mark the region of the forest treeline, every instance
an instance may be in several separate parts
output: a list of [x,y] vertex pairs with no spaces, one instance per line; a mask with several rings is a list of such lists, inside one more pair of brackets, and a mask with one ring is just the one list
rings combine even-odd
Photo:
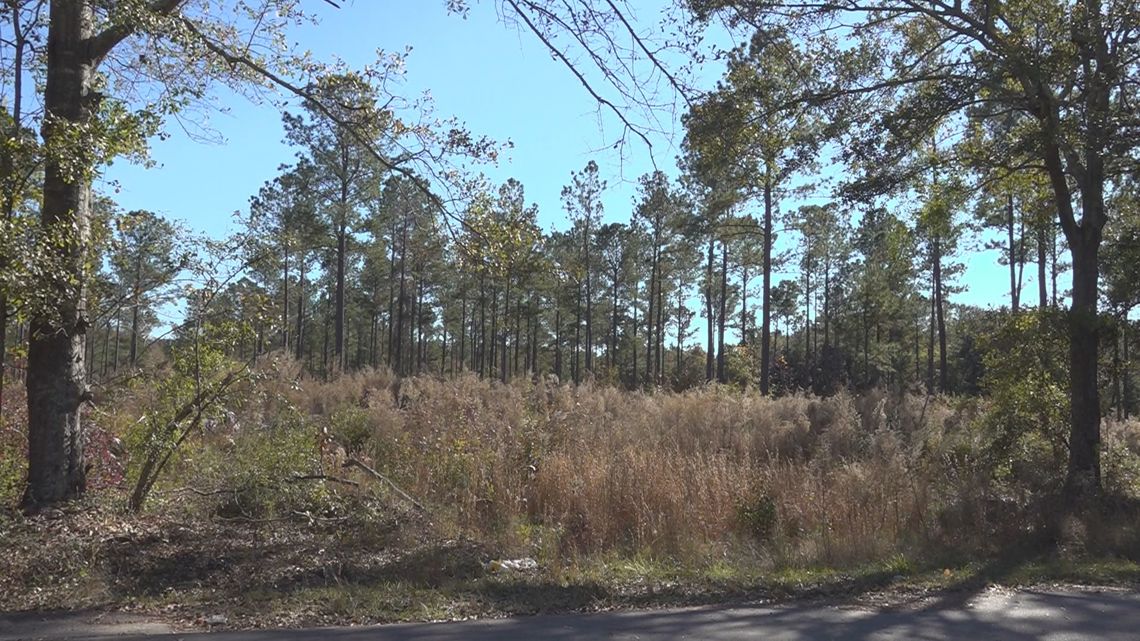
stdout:
[[[332,379],[366,368],[389,368],[398,376],[456,376],[465,371],[501,381],[531,376],[643,389],[681,390],[712,381],[755,389],[760,395],[869,389],[988,396],[1006,433],[1041,433],[1067,456],[1064,490],[1074,498],[1101,494],[1101,417],[1134,412],[1129,315],[1137,303],[1136,90],[1140,68],[1140,12],[1129,2],[775,2],[686,0],[662,17],[665,30],[645,26],[627,2],[504,2],[504,15],[545,47],[621,129],[616,146],[650,144],[650,122],[681,113],[676,177],[657,171],[638,178],[638,194],[623,212],[602,209],[606,180],[593,160],[567,178],[558,225],[545,230],[521,183],[489,184],[477,164],[497,161],[502,146],[432,112],[432,100],[398,94],[405,54],[380,53],[374,64],[321,63],[289,39],[289,28],[315,20],[310,8],[292,2],[21,0],[0,5],[4,54],[0,160],[0,362],[23,383],[25,414],[15,429],[28,461],[23,504],[30,511],[81,496],[86,486],[84,410],[101,395],[147,380],[162,394],[137,451],[132,505],[138,508],[176,452],[274,355],[290,356],[313,378]],[[147,142],[177,117],[207,107],[216,87],[286,105],[283,130],[296,159],[257,191],[232,238],[206,239],[149,211],[122,212],[91,188],[102,167],[117,157],[146,161]],[[997,250],[1009,276],[1009,308],[989,311],[956,304],[965,264],[987,243]],[[710,87],[691,84],[712,64],[719,79]],[[465,15],[468,2],[448,0],[446,10]],[[713,32],[730,45],[710,45],[704,35]]]
[[[778,250],[764,270],[765,231],[754,215],[710,216],[683,184],[657,172],[643,176],[625,223],[601,207],[602,180],[593,161],[572,175],[563,191],[565,229],[545,231],[518,181],[486,187],[461,218],[445,218],[420,188],[408,179],[360,171],[355,185],[340,181],[349,166],[320,166],[321,149],[302,151],[302,159],[262,187],[243,214],[245,229],[231,240],[243,267],[210,298],[209,318],[249,328],[228,351],[238,360],[272,352],[287,353],[317,378],[384,366],[401,375],[453,376],[465,371],[500,380],[551,374],[564,381],[594,380],[632,389],[663,388],[679,391],[713,381],[760,388],[767,374],[775,394],[808,391],[823,394],[882,386],[905,391],[972,395],[983,392],[986,356],[998,357],[1007,348],[994,346],[994,335],[1021,315],[1056,324],[1067,294],[1055,227],[1020,200],[980,204],[977,212],[960,210],[937,250],[916,211],[905,204],[861,209],[836,202],[795,208],[778,217]],[[188,278],[192,247],[176,240],[186,229],[151,212],[118,212],[108,200],[105,258],[89,303],[96,319],[86,355],[93,380],[110,380],[139,366],[140,344],[166,345],[179,339],[177,296]],[[978,252],[983,238],[1001,238],[999,256],[1010,272],[1009,306],[988,309],[954,304],[966,262]],[[1133,412],[1126,302],[1108,292],[1103,370],[1114,391],[1106,397],[1106,409]],[[769,294],[768,365],[763,363],[764,279],[774,282]],[[1027,270],[1038,287],[1023,292]],[[353,202],[339,203],[340,194],[352,194]],[[1109,283],[1128,277],[1109,272]],[[347,154],[325,154],[341,162]]]

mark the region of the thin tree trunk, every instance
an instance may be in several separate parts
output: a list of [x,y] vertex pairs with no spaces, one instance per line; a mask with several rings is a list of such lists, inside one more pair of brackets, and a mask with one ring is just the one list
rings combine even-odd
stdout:
[[935,253],[934,272],[937,325],[939,349],[939,388],[942,393],[949,393],[948,382],[947,345],[947,336],[945,322],[945,306],[943,298],[944,287],[942,282],[941,259],[941,246],[940,239],[935,237]]
[[576,302],[576,312],[574,337],[573,360],[571,365],[573,381],[577,385],[580,381],[580,371],[579,367],[580,361],[580,339],[582,319],[582,284],[578,282]]
[[825,348],[830,346],[830,291],[831,287],[830,278],[830,255],[825,255],[824,262],[823,304],[823,308],[824,344]]
[[329,344],[330,340],[329,321],[331,321],[330,314],[330,302],[326,293],[324,296],[324,315],[325,319],[322,346],[322,371],[325,379],[329,379]]
[[1015,217],[1013,193],[1007,194],[1007,209],[1006,224],[1008,236],[1007,253],[1007,258],[1009,267],[1011,310],[1014,315],[1019,314],[1019,289],[1017,285],[1016,266],[1017,262],[1015,238]]
[[1048,305],[1047,261],[1046,234],[1046,229],[1043,221],[1038,221],[1037,232],[1037,272],[1039,303],[1039,311],[1044,312]]
[[683,292],[684,288],[681,282],[678,282],[677,291],[677,318],[678,326],[676,346],[676,353],[674,377],[675,383],[679,384],[681,379],[682,358],[683,344],[682,346],[683,331],[682,324],[683,320],[684,306]]
[[461,299],[461,317],[459,327],[459,337],[460,343],[458,357],[458,369],[461,371],[465,369],[466,349],[467,301],[467,293],[464,289]]
[[807,243],[804,267],[805,293],[805,342],[804,351],[805,355],[804,366],[806,372],[808,372],[808,379],[810,382],[810,376],[812,356],[812,343],[811,339],[812,333],[811,308],[812,291],[811,284],[811,240],[808,236]]
[[108,373],[108,361],[109,347],[111,343],[111,330],[110,321],[109,317],[105,323],[104,339],[102,353],[102,375],[105,379]]
[[1117,421],[1123,420],[1123,412],[1122,375],[1121,377],[1122,364],[1120,352],[1120,342],[1119,329],[1121,325],[1120,319],[1117,318],[1115,323],[1117,331],[1114,333],[1113,340],[1112,363],[1112,380],[1113,390],[1111,403],[1110,407],[1115,409]]
[[722,240],[722,261],[718,323],[717,381],[722,384],[727,383],[726,369],[725,338],[725,328],[727,317],[727,285],[728,253],[727,242]]
[[116,311],[115,337],[114,342],[114,358],[112,368],[112,372],[117,372],[120,362],[120,340],[122,320],[121,315],[121,308]]
[[[335,332],[334,357],[336,370],[343,370],[345,363],[345,347],[346,343],[345,332],[346,314],[345,310],[346,288],[347,223],[342,220],[339,225],[336,236],[337,243],[336,258],[335,307],[335,316],[334,320]],[[342,186],[342,207],[347,208],[347,187]],[[342,211],[342,217],[348,214]]]
[[646,347],[645,366],[647,382],[654,380],[654,360],[653,356],[655,343],[654,334],[655,291],[658,279],[658,265],[659,259],[656,245],[653,252],[647,302],[646,327]]
[[590,219],[588,211],[585,216],[584,237],[585,297],[585,340],[584,344],[585,356],[585,369],[588,374],[593,374],[593,335],[592,330],[593,310],[592,306],[593,300],[591,271],[592,273],[592,265],[590,251]]
[[556,302],[555,325],[555,364],[554,362],[555,374],[561,384],[563,380],[562,337],[562,330],[560,310]]
[[617,344],[618,322],[618,301],[619,273],[616,268],[613,275],[612,298],[611,333],[609,356],[609,367],[612,371],[615,367],[617,363]]
[[283,267],[282,290],[283,305],[281,330],[282,334],[281,348],[287,354],[290,348],[289,326],[290,322],[289,274],[290,266],[289,259],[290,257],[289,244],[286,239],[283,243],[284,250],[283,253]]
[[499,363],[498,336],[498,297],[499,293],[496,287],[492,287],[491,294],[491,314],[490,337],[490,347],[488,367],[488,376],[495,374]]
[[747,333],[747,305],[748,283],[749,280],[748,267],[742,259],[741,267],[742,271],[741,280],[741,297],[740,334],[740,344],[745,346],[748,342]]
[[131,331],[129,347],[129,363],[132,368],[136,366],[138,353],[139,314],[141,301],[142,257],[142,247],[136,247],[135,271],[132,295],[132,310]]
[[715,357],[714,328],[715,322],[713,313],[714,283],[714,240],[710,234],[707,254],[706,289],[707,348],[706,359],[706,382],[714,381],[715,369]]
[[1131,407],[1131,391],[1130,360],[1129,351],[1130,343],[1129,339],[1131,326],[1126,313],[1123,320],[1122,336],[1123,346],[1123,393],[1124,419],[1129,418]]
[[665,355],[665,322],[664,309],[663,279],[659,276],[658,281],[657,306],[657,345],[655,351],[655,360],[656,380],[658,384],[662,383],[664,375]]
[[764,188],[763,242],[762,271],[762,305],[760,367],[760,390],[762,395],[768,395],[770,387],[771,337],[771,300],[772,242],[773,220],[772,211],[772,183],[770,174],[766,174]]
[[304,312],[305,290],[305,265],[304,252],[302,252],[300,260],[299,270],[297,300],[298,300],[296,322],[295,338],[296,342],[296,357],[299,363],[302,360],[305,335],[304,332]]
[[630,388],[634,389],[640,386],[638,370],[637,340],[638,322],[638,306],[639,280],[635,279],[633,286],[633,308],[631,340],[632,358],[631,362],[632,366],[632,376]]

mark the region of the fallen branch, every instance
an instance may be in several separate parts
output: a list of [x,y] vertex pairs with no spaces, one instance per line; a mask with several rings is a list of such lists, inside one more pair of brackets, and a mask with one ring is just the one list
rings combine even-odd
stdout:
[[423,505],[400,488],[395,483],[385,476],[381,474],[371,467],[354,458],[349,458],[343,463],[343,467],[357,467],[363,470],[375,478],[384,482],[394,491],[421,511],[427,513],[428,511]]
[[191,493],[200,496],[213,496],[225,494],[232,494],[236,492],[236,490],[227,488],[212,490],[203,490],[192,487],[182,487],[178,488],[174,488],[158,493],[161,494],[168,494]]
[[287,482],[297,482],[309,480],[319,480],[337,483],[350,486],[359,487],[360,483],[356,481],[328,475],[320,474],[309,474],[305,475],[295,475],[288,479]]

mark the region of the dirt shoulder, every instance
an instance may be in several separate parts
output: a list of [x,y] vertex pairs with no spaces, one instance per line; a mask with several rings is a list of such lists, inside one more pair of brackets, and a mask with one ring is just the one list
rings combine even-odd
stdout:
[[1140,584],[1140,565],[1121,559],[1073,559],[1027,554],[945,567],[918,564],[897,558],[854,568],[740,568],[728,562],[697,569],[668,566],[638,558],[615,558],[520,571],[501,571],[491,562],[520,552],[494,549],[471,539],[441,537],[423,515],[377,511],[334,520],[299,514],[277,520],[206,520],[165,516],[131,517],[89,505],[29,518],[0,516],[0,540],[5,541],[5,554],[0,557],[0,613],[0,641],[18,638],[82,638],[93,625],[107,635],[185,630],[288,628],[505,617],[528,614],[671,608],[713,604],[758,605],[789,602],[845,604],[878,610],[907,609],[938,599],[950,608],[993,586],[1093,584],[1130,587]]

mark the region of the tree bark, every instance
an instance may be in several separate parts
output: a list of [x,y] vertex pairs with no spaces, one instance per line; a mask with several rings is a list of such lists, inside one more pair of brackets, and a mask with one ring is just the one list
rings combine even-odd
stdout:
[[[86,257],[89,229],[89,186],[87,176],[77,176],[49,154],[44,170],[41,223],[44,233],[65,236],[59,239],[65,272],[53,280],[51,298],[56,304],[51,314],[37,309],[31,321],[26,385],[28,409],[28,476],[22,506],[28,511],[78,497],[86,488],[80,408],[88,395],[85,386],[85,343],[88,320],[85,305]],[[44,100],[44,110],[53,117],[45,120],[42,135],[49,146],[67,135],[71,127],[87,125],[97,108],[99,95],[92,87],[96,60],[91,59],[88,43],[93,34],[93,12],[88,0],[52,0],[50,8]],[[67,162],[86,168],[90,166],[89,150],[76,148]]]
[[1048,305],[1047,263],[1047,250],[1046,246],[1047,238],[1046,229],[1044,221],[1038,221],[1037,230],[1037,272],[1039,303],[1039,311],[1044,312]]
[[764,186],[763,243],[762,270],[762,319],[760,355],[760,390],[762,395],[768,395],[770,387],[771,337],[771,294],[772,248],[772,187],[770,175],[766,175]]
[[714,317],[713,313],[714,285],[714,241],[710,235],[708,247],[706,278],[706,308],[707,342],[706,365],[706,382],[714,381],[715,370]]
[[726,369],[725,338],[725,329],[727,313],[727,287],[728,253],[727,243],[722,240],[722,264],[720,290],[720,301],[718,319],[718,344],[717,367],[717,381],[722,384],[727,383]]
[[302,361],[304,354],[303,350],[305,337],[304,328],[305,277],[305,254],[303,250],[300,256],[298,275],[297,300],[298,301],[297,308],[295,334],[296,347],[295,354],[298,362]]
[[640,384],[638,373],[637,339],[638,319],[638,302],[639,280],[635,280],[633,284],[633,303],[632,330],[631,334],[632,338],[631,342],[632,356],[631,362],[632,368],[631,388],[637,388]]
[[554,365],[556,377],[562,382],[563,378],[562,340],[562,330],[560,310],[556,302],[555,319],[555,360]]
[[576,300],[575,317],[575,328],[574,337],[573,360],[571,366],[573,382],[577,385],[580,381],[580,372],[579,368],[580,358],[580,345],[582,318],[582,284],[578,283]]
[[1007,253],[1007,258],[1009,266],[1010,289],[1011,303],[1011,310],[1014,315],[1019,314],[1019,290],[1017,282],[1016,266],[1017,260],[1015,238],[1015,223],[1014,202],[1012,193],[1007,195],[1007,207],[1006,224],[1008,236]]
[[[335,314],[334,325],[335,329],[334,358],[335,362],[334,366],[337,371],[344,369],[345,359],[345,301],[346,279],[347,229],[346,223],[342,219],[337,230],[336,271],[335,294]],[[347,203],[342,203],[342,207],[347,207]],[[343,196],[346,201],[347,196]]]
[[645,368],[647,381],[653,381],[655,372],[653,353],[655,344],[654,331],[655,294],[658,278],[658,252],[655,244],[651,264],[651,271],[649,283],[649,294],[647,300],[646,329],[646,347]]
[[946,334],[944,303],[941,263],[941,245],[940,238],[936,237],[934,243],[935,250],[934,273],[936,304],[936,317],[939,353],[939,388],[942,393],[948,393],[947,332]]
[[1100,229],[1082,235],[1077,243],[1071,243],[1073,271],[1072,305],[1070,311],[1070,372],[1071,408],[1069,445],[1070,453],[1066,486],[1072,494],[1084,496],[1099,493],[1100,483],[1100,450],[1101,436],[1099,390],[1097,384],[1097,370],[1099,339],[1099,326],[1097,315],[1098,254]]
[[140,300],[141,296],[142,262],[142,247],[136,247],[136,260],[135,271],[132,295],[132,309],[131,332],[129,347],[129,363],[133,369],[137,361],[137,351],[139,327]]
[[609,356],[609,367],[612,371],[615,367],[617,363],[617,345],[618,323],[618,313],[619,271],[615,268],[613,276],[611,332]]
[[283,351],[288,353],[290,345],[289,329],[290,319],[289,276],[290,263],[289,265],[290,254],[289,245],[287,239],[283,243],[283,263],[282,296],[283,300],[282,321],[281,329],[282,333],[282,341],[281,346]]

